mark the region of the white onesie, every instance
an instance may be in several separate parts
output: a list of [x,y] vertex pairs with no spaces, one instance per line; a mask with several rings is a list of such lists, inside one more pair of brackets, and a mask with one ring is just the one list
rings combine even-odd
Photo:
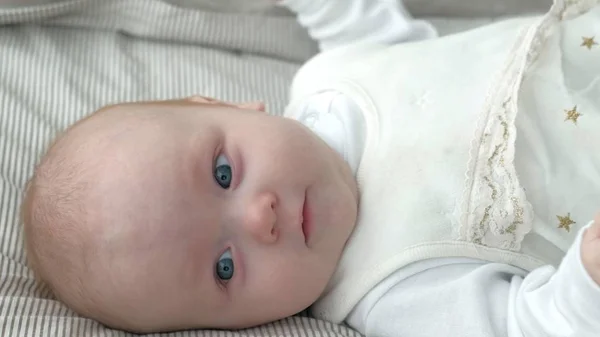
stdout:
[[[578,110],[567,106],[564,112],[569,119],[554,123],[548,110],[554,108],[550,103],[569,99],[522,99],[515,103],[519,110],[532,112],[516,114],[515,167],[528,200],[523,201],[524,208],[533,203],[531,219],[522,221],[532,227],[521,240],[494,241],[476,234],[463,236],[464,241],[483,245],[468,246],[477,252],[471,254],[466,247],[457,251],[456,257],[429,249],[420,257],[409,251],[402,256],[412,256],[402,266],[374,279],[375,284],[363,290],[340,287],[335,276],[327,295],[315,307],[316,316],[335,321],[343,320],[367,336],[596,336],[600,331],[600,287],[593,282],[582,267],[579,251],[584,217],[590,218],[600,205],[600,189],[576,185],[591,182],[592,187],[600,187],[598,179],[600,168],[597,148],[600,140],[591,130],[600,128],[599,111],[576,112],[589,107],[599,107],[600,48],[589,50],[589,76],[568,77],[568,73],[582,74],[575,68],[582,65],[581,51],[567,46],[579,32],[600,35],[600,11],[596,9],[585,18],[565,25],[546,42],[548,46],[519,86],[521,98],[551,92],[567,95],[581,103]],[[370,139],[363,137],[370,122],[363,117],[365,101],[375,97],[359,90],[350,95],[337,84],[349,74],[348,79],[369,78],[371,72],[384,76],[375,68],[355,62],[353,67],[337,66],[361,53],[367,63],[374,60],[372,50],[381,46],[340,49],[337,56],[327,55],[300,71],[292,93],[293,101],[285,114],[303,121],[343,155],[358,175],[361,156]],[[426,23],[413,21],[394,1],[289,0],[283,3],[298,12],[300,22],[308,26],[310,33],[324,41],[321,46],[339,46],[349,42],[354,32],[361,43],[372,42],[390,44],[436,36]],[[426,114],[429,97],[425,94],[411,97],[408,89],[405,97],[398,93],[400,100],[412,100],[411,105]],[[564,86],[571,92],[538,87],[542,85],[556,85],[550,79],[562,78],[563,74],[554,74],[552,70],[564,72]],[[496,256],[485,250],[486,245],[524,254]],[[360,270],[370,270],[370,266],[344,266],[344,260],[340,270],[362,276]],[[558,270],[551,266],[533,269],[542,263],[557,264],[573,240],[572,247]],[[482,143],[494,141],[494,130],[484,129]],[[562,59],[556,59],[552,49],[574,50],[573,54],[561,53]],[[571,136],[573,140],[561,142],[561,137],[548,137],[555,133]],[[453,123],[455,119],[445,116],[431,122]],[[499,26],[481,32],[495,33],[509,29]],[[514,21],[504,25],[522,25],[536,19]],[[576,162],[554,163],[562,158],[577,158]],[[563,224],[562,233],[551,226],[557,221]],[[571,145],[581,145],[589,148],[569,150]],[[501,246],[504,241],[524,247]],[[576,187],[572,194],[566,187],[570,184]],[[335,43],[335,36],[344,36],[340,43]],[[358,226],[368,226],[368,222],[359,220]],[[581,195],[581,190],[590,190],[589,195]],[[494,61],[486,61],[487,67],[494,66]],[[474,96],[482,88],[472,88]],[[470,124],[466,120],[455,127]],[[476,106],[485,102],[474,99]],[[493,150],[488,158],[496,159]],[[579,221],[570,225],[571,217]],[[350,240],[361,241],[356,235]],[[369,90],[376,84],[366,84]],[[433,135],[443,140],[445,135]],[[486,36],[475,32],[474,37]],[[399,109],[396,113],[410,113]],[[583,124],[583,115],[589,119]],[[335,85],[323,85],[329,81]],[[363,72],[354,70],[363,67]]]

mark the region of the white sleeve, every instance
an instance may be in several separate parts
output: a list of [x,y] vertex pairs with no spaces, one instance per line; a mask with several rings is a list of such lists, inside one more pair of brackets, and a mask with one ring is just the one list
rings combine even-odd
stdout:
[[429,22],[413,19],[404,7],[401,0],[281,0],[278,4],[286,7],[296,14],[298,22],[307,29],[311,37],[319,42],[321,50],[331,49],[338,46],[361,42],[388,44],[432,38],[438,36],[435,29]]
[[545,336],[600,336],[600,286],[595,283],[584,268],[581,257],[581,243],[584,230],[590,227],[589,225],[580,231],[575,242],[567,253],[557,271],[549,266],[543,267],[533,271],[523,280],[518,279],[513,281],[514,288],[509,297],[510,307],[514,307],[514,311],[509,312],[509,328],[510,336],[539,336],[542,330]]
[[548,266],[537,269],[527,275],[523,270],[505,264],[487,263],[477,260],[454,258],[427,260],[418,264],[429,264],[425,267],[409,266],[418,271],[410,275],[404,275],[391,283],[394,274],[375,288],[358,304],[347,318],[347,323],[368,337],[383,336],[413,337],[450,336],[568,337],[596,337],[600,335],[600,286],[594,283],[583,267],[580,254],[582,230],[558,269]]

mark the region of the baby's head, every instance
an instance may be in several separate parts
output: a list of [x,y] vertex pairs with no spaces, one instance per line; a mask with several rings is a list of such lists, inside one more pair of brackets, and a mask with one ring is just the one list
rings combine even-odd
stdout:
[[57,139],[43,158],[27,188],[23,209],[26,243],[30,264],[41,280],[47,283],[59,298],[78,312],[113,327],[140,332],[201,328],[240,328],[256,325],[295,314],[312,304],[322,293],[332,274],[355,224],[358,198],[354,177],[342,158],[300,123],[286,118],[269,116],[257,105],[230,105],[203,98],[187,100],[125,104],[105,108],[76,124]]

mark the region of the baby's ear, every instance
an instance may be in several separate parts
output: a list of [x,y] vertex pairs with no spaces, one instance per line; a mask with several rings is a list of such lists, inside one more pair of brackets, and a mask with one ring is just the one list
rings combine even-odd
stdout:
[[191,96],[185,99],[187,100],[187,101],[199,103],[212,103],[221,102],[215,99],[203,96],[195,95],[196,96]]
[[256,101],[254,102],[248,102],[240,104],[237,104],[236,106],[242,109],[258,111],[259,112],[265,112],[265,106],[264,102]]
[[265,104],[259,101],[247,102],[238,104],[225,102],[220,100],[203,96],[195,95],[197,96],[192,96],[187,98],[186,100],[191,102],[200,103],[220,105],[227,106],[233,106],[237,107],[241,109],[258,111],[261,112],[265,112]]

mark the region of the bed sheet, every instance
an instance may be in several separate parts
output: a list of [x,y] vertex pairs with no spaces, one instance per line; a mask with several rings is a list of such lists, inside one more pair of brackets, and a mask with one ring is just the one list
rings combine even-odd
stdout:
[[[174,98],[200,94],[231,101],[264,100],[270,113],[280,114],[286,103],[288,87],[294,74],[303,62],[316,52],[316,45],[296,23],[292,17],[276,16],[266,18],[228,13],[211,13],[186,9],[151,0],[112,0],[94,1],[70,0],[34,8],[0,9],[0,46],[0,336],[131,336],[124,332],[109,330],[92,321],[77,316],[56,300],[43,285],[36,283],[31,272],[26,266],[18,210],[24,186],[39,156],[53,137],[75,121],[103,105],[127,101]],[[298,316],[253,329],[231,332],[209,330],[174,333],[166,336],[288,336],[359,337],[357,333],[345,327],[302,316]],[[431,18],[443,35],[491,22],[492,18],[466,19]]]

